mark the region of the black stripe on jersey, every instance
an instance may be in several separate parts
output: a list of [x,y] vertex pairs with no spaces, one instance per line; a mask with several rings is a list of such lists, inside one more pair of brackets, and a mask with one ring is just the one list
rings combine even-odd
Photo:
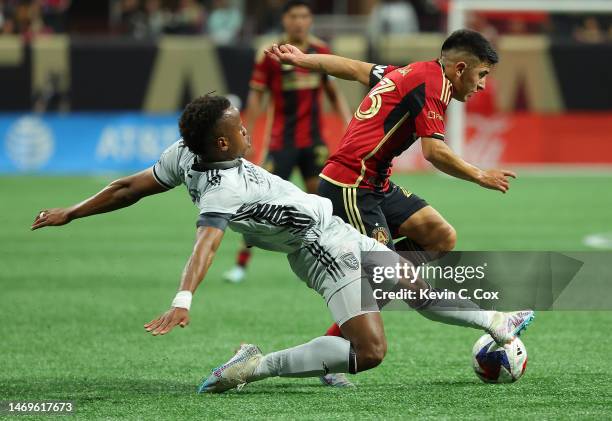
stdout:
[[153,175],[157,182],[161,185],[167,189],[173,189],[173,186],[171,186],[161,180],[157,174],[156,170],[155,168],[157,164],[156,164],[152,167],[153,171]]
[[262,223],[267,223],[274,226],[285,226],[293,229],[295,233],[308,229],[314,224],[314,220],[307,215],[299,212],[295,207],[288,205],[256,204],[252,205],[244,205],[240,208],[232,219],[232,221],[238,221],[250,219]]
[[407,93],[388,115],[384,122],[384,132],[387,133],[408,113],[410,119],[415,119],[417,115],[421,112],[425,104],[425,82]]
[[318,95],[319,89],[312,89],[311,92],[312,98],[312,102],[310,116],[311,120],[310,124],[311,138],[312,144],[323,143],[321,134],[320,129],[320,105],[318,99]]
[[334,260],[328,252],[323,249],[320,245],[316,243],[311,243],[313,244],[306,245],[306,249],[310,252],[317,261],[324,266],[326,271],[330,276],[334,282],[337,282],[339,278],[345,275],[338,263],[338,262]]
[[443,135],[436,133],[433,134],[429,136],[432,138],[433,138],[444,141],[445,139]]
[[[312,99],[310,116],[311,120],[310,128],[311,134],[311,140],[312,144],[322,143],[322,138],[320,130],[320,105],[318,99],[319,88],[316,88],[311,90]],[[308,53],[318,53],[318,50],[314,46],[310,45],[308,49]],[[327,76],[324,72],[322,78]]]
[[317,243],[313,243],[313,246],[318,249],[322,256],[325,260],[329,264],[328,269],[329,272],[333,272],[337,276],[344,276],[345,274],[341,268],[338,262],[326,251],[325,251],[321,245]]
[[[298,103],[298,90],[284,90],[282,94],[283,96],[283,109],[284,113],[283,132],[283,147],[295,147],[295,130],[297,121]],[[285,73],[295,71],[293,70],[281,70],[283,79],[285,77]]]

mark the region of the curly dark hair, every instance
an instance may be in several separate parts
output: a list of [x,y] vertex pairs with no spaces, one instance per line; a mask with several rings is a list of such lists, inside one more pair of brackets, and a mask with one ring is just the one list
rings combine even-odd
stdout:
[[218,122],[225,112],[231,105],[230,101],[226,98],[222,96],[208,94],[199,97],[195,99],[186,106],[179,120],[179,130],[184,143],[190,151],[197,155],[204,156],[209,150],[215,137],[215,130]]
[[492,65],[497,63],[499,60],[498,55],[495,49],[492,45],[483,35],[476,31],[466,29],[462,29],[453,32],[444,42],[441,49],[442,53],[451,50],[456,50],[466,52],[476,57],[482,62],[486,62]]

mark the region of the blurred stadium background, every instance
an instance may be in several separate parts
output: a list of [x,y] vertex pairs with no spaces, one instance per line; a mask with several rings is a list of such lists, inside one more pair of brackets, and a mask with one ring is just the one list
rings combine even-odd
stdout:
[[[321,300],[295,281],[282,256],[257,251],[246,284],[223,284],[220,274],[232,265],[239,238],[230,233],[195,303],[190,332],[174,332],[166,338],[144,338],[139,326],[167,307],[191,247],[196,211],[182,190],[146,200],[131,209],[76,222],[64,228],[30,233],[28,227],[39,209],[69,205],[99,190],[114,177],[149,167],[178,136],[177,115],[190,99],[213,90],[230,97],[237,106],[244,104],[257,49],[279,39],[281,0],[0,0],[0,298],[2,305],[0,399],[75,399],[86,417],[237,417],[249,406],[252,417],[455,416],[608,417],[612,397],[610,373],[598,363],[612,344],[609,337],[575,339],[582,332],[594,332],[612,321],[609,313],[543,314],[525,340],[533,366],[516,389],[480,387],[469,368],[469,351],[478,334],[423,322],[414,315],[386,314],[390,355],[381,368],[358,377],[359,389],[341,397],[338,392],[315,389],[315,381],[281,380],[245,389],[243,400],[231,398],[207,402],[206,409],[192,392],[196,381],[241,341],[260,341],[265,350],[287,346],[321,333],[330,320]],[[465,26],[478,30],[494,41],[502,58],[485,91],[450,116],[451,144],[469,161],[484,167],[503,166],[520,171],[508,195],[504,196],[432,172],[416,146],[396,160],[394,181],[426,198],[457,228],[460,250],[579,250],[612,249],[612,1],[500,1],[470,2],[486,9],[465,11]],[[315,13],[313,33],[328,42],[335,53],[376,63],[399,64],[435,58],[450,26],[457,24],[453,10],[471,1],[433,0],[391,1],[361,0],[312,1]],[[342,122],[329,115],[324,130],[332,151],[343,133]],[[366,92],[358,84],[338,81],[353,110]],[[260,144],[264,126],[263,116],[254,133],[255,146]],[[281,398],[273,394],[292,391]]]

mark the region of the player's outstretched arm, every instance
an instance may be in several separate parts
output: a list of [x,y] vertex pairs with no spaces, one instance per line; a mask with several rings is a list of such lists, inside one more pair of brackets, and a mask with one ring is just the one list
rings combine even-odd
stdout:
[[476,183],[483,187],[505,193],[509,190],[510,186],[508,177],[516,178],[516,174],[508,170],[498,169],[482,170],[468,163],[454,153],[446,143],[440,140],[432,138],[421,138],[421,144],[424,157],[438,169],[452,176]]
[[177,295],[168,311],[144,325],[144,328],[154,336],[163,335],[171,331],[175,326],[185,327],[189,322],[189,312],[192,294],[194,293],[205,276],[213,260],[215,254],[223,238],[224,231],[218,228],[206,226],[198,228],[197,232],[195,245],[192,253],[184,269]]
[[31,229],[34,230],[48,226],[60,226],[68,223],[75,219],[93,215],[112,211],[132,205],[145,196],[168,191],[156,181],[151,168],[138,173],[113,181],[106,187],[95,195],[84,201],[70,207],[64,208],[45,209],[40,211],[32,224]]
[[340,56],[328,54],[305,54],[298,48],[289,44],[278,45],[274,43],[271,47],[265,50],[265,54],[272,59],[285,64],[289,64],[311,70],[325,73],[343,79],[357,81],[369,87],[369,80],[370,72],[374,64],[351,59]]

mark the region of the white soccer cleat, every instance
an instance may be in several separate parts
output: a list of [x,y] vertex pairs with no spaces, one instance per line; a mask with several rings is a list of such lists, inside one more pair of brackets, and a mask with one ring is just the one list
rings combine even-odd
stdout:
[[243,344],[232,358],[227,362],[221,366],[213,369],[210,376],[202,381],[198,388],[198,393],[220,393],[235,388],[241,389],[247,383],[258,379],[253,374],[260,362],[263,356],[260,350],[257,346],[250,344]]
[[240,283],[244,281],[245,279],[246,272],[244,268],[241,266],[237,265],[232,268],[232,269],[228,271],[223,274],[223,279],[228,282],[233,283]]
[[344,373],[330,373],[323,376],[319,377],[321,383],[327,386],[334,387],[356,387],[347,377]]
[[526,329],[528,325],[532,322],[535,317],[534,311],[530,310],[522,310],[524,311],[508,312],[497,312],[493,317],[490,328],[488,332],[499,345],[503,345],[512,341],[515,337],[520,335],[522,331]]

